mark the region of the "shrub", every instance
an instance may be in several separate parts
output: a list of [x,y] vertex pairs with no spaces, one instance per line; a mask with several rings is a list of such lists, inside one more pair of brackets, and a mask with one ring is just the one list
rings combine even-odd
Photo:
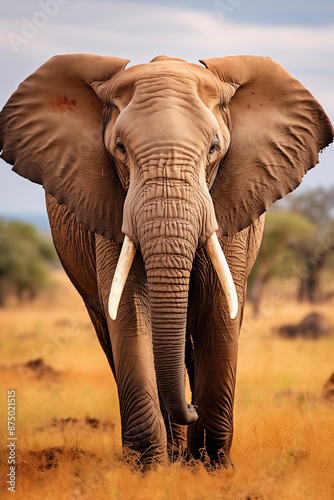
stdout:
[[49,280],[49,265],[57,260],[56,253],[50,240],[39,233],[33,225],[15,221],[9,222],[0,219],[0,305],[4,305],[9,296],[15,295],[20,301],[34,298],[40,290],[46,286]]

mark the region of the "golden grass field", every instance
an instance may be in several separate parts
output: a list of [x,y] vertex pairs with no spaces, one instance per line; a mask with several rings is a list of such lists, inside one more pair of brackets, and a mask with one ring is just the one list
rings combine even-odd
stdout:
[[[120,426],[117,393],[110,369],[77,293],[61,271],[55,274],[56,284],[46,297],[20,307],[14,304],[0,311],[0,379],[0,434],[1,452],[0,499],[12,498],[6,484],[8,471],[7,424],[7,390],[16,390],[16,499],[76,500],[93,499],[192,500],[213,499],[263,500],[267,499],[294,500],[328,500],[334,498],[334,405],[321,397],[322,387],[334,370],[334,336],[318,340],[285,340],[272,333],[272,328],[283,323],[297,322],[309,312],[309,306],[296,303],[287,298],[269,300],[259,318],[252,318],[250,308],[245,308],[245,332],[241,334],[235,410],[235,432],[232,450],[234,469],[209,472],[200,464],[186,465],[178,462],[143,474],[132,470],[121,458]],[[41,357],[52,369],[31,370],[23,364]],[[315,307],[334,322],[334,302]]]

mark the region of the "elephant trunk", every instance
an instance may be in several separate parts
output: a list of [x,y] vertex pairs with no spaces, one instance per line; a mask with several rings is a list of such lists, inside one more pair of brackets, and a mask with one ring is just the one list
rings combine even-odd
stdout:
[[[161,253],[159,242],[153,239],[149,243],[149,248],[142,248],[147,275],[151,312],[153,347],[157,380],[160,393],[171,419],[177,423],[187,425],[197,420],[197,414],[193,406],[187,404],[185,396],[185,343],[190,272],[192,265],[192,259],[183,255],[175,254],[172,248]],[[179,245],[189,246],[188,241],[178,242]]]
[[[173,422],[185,425],[195,421],[198,417],[194,408],[186,403],[185,390],[185,347],[189,284],[193,261],[199,242],[204,242],[216,228],[216,220],[211,199],[205,199],[191,179],[179,179],[181,170],[178,164],[171,163],[168,170],[172,178],[157,176],[156,182],[150,179],[143,187],[137,199],[143,203],[131,204],[132,192],[128,199],[132,222],[135,235],[142,254],[146,272],[151,313],[152,338],[157,382],[162,399]],[[132,235],[131,228],[125,217],[123,221],[123,229],[126,234]]]

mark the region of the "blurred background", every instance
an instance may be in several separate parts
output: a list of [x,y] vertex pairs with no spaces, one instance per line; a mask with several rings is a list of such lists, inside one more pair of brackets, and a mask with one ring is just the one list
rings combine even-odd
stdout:
[[[320,164],[306,175],[300,187],[269,210],[260,254],[249,280],[248,299],[241,333],[236,403],[235,436],[231,455],[239,467],[221,481],[219,475],[198,482],[184,472],[173,480],[170,471],[156,478],[149,476],[137,483],[143,498],[158,498],[162,483],[167,498],[215,498],[214,483],[225,498],[332,498],[333,483],[327,467],[334,459],[333,441],[334,361],[334,145],[320,155]],[[121,445],[117,391],[108,365],[81,300],[62,270],[52,245],[42,188],[18,176],[0,158],[0,378],[2,387],[16,387],[19,401],[21,498],[138,498],[129,489],[134,480],[129,470],[120,468]],[[55,54],[90,53],[131,59],[130,65],[148,62],[160,53],[197,63],[199,59],[243,54],[268,56],[280,63],[312,92],[334,123],[334,0],[141,0],[125,1],[91,0],[10,0],[1,3],[0,63],[1,71],[0,108],[24,79]],[[0,395],[0,430],[5,430],[6,394],[4,390]],[[99,482],[89,479],[102,465],[109,464]],[[6,470],[7,458],[0,450],[0,462]],[[0,445],[5,444],[6,434],[0,432]],[[1,498],[7,487],[0,479]],[[114,468],[112,475],[107,472],[110,462]],[[67,496],[73,487],[77,488],[72,496]]]

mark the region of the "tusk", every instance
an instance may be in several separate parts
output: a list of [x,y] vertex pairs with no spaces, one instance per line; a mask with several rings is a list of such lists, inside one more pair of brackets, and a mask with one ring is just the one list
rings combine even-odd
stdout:
[[234,319],[236,317],[238,310],[238,300],[236,291],[232,276],[222,249],[221,247],[216,233],[213,233],[207,241],[205,245],[209,256],[216,271],[223,288],[228,303],[230,314],[231,319]]
[[125,236],[123,244],[118,262],[116,268],[113,280],[111,287],[109,298],[108,309],[111,319],[116,320],[118,308],[124,287],[132,264],[135,255],[136,249],[135,245],[129,237],[126,234]]

